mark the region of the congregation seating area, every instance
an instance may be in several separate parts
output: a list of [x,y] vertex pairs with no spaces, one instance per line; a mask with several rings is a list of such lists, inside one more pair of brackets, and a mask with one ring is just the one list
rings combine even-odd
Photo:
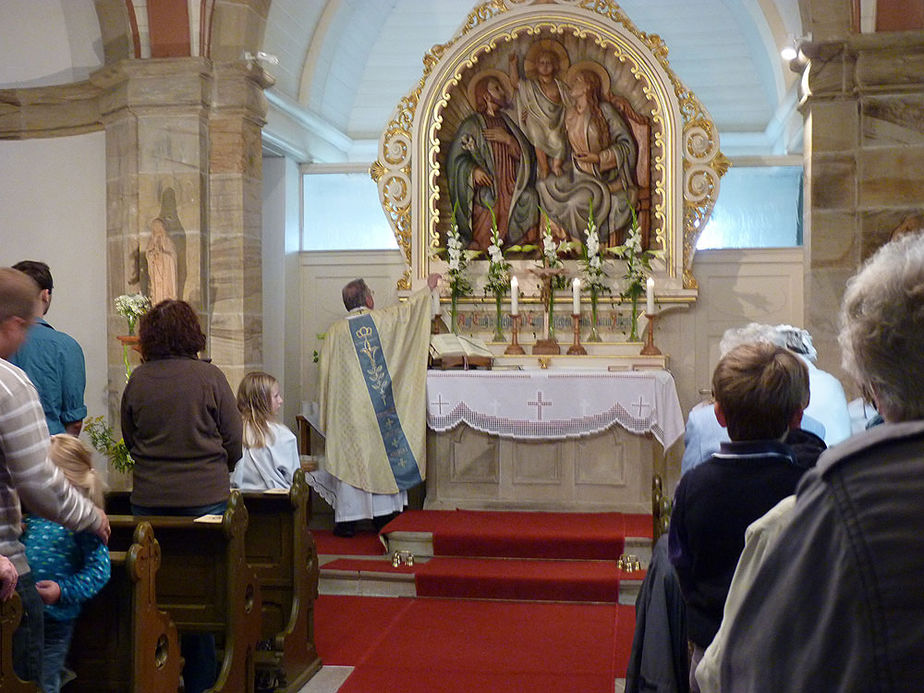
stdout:
[[[224,516],[182,517],[132,517],[127,492],[112,493],[106,501],[112,530],[109,546],[113,576],[102,592],[86,604],[77,624],[71,655],[77,679],[67,685],[67,691],[157,692],[181,690],[180,638],[187,633],[212,633],[217,644],[219,669],[214,691],[245,692],[261,691],[298,692],[322,665],[314,642],[313,613],[318,590],[318,560],[307,516],[308,485],[300,471],[288,493],[232,493]],[[18,685],[10,664],[11,636],[19,622],[18,598],[5,603],[0,614],[0,677],[3,691],[35,691],[33,684]]]

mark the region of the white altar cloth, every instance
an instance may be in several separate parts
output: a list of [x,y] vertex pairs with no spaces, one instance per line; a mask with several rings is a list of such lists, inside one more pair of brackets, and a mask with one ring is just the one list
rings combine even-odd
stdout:
[[429,428],[439,432],[448,430],[463,422],[477,430],[502,437],[520,439],[560,439],[586,436],[602,432],[617,423],[634,434],[652,433],[666,451],[684,434],[684,421],[673,378],[667,371],[616,372],[576,369],[537,369],[518,371],[429,371],[427,381],[427,416]]

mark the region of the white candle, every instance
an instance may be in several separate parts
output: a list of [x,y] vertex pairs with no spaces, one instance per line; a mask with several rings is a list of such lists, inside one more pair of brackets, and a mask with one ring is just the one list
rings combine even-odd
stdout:
[[511,279],[511,315],[515,316],[518,315],[518,298],[519,293],[518,278],[514,275]]
[[581,283],[579,278],[575,277],[572,283],[573,305],[573,315],[580,314],[580,291]]
[[653,315],[655,311],[654,306],[654,280],[652,277],[648,277],[646,285],[646,311],[648,315]]
[[431,294],[432,296],[432,312],[433,316],[441,316],[441,309],[440,296],[439,291],[433,290]]

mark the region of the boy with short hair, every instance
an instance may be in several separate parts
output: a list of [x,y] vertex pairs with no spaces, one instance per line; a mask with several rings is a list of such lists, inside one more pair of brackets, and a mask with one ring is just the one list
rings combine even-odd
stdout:
[[669,556],[678,576],[687,609],[688,636],[694,647],[690,673],[691,690],[698,691],[694,675],[696,666],[720,626],[726,597],[744,543],[746,527],[792,493],[807,467],[800,463],[791,448],[782,442],[790,428],[797,428],[809,399],[809,379],[805,363],[784,348],[764,343],[738,345],[721,359],[713,375],[716,419],[728,429],[729,439],[711,459],[686,473],[676,489],[669,535]]

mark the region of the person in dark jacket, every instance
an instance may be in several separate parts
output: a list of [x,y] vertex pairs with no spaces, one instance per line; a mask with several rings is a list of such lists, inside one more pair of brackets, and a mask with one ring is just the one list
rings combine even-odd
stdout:
[[695,667],[721,625],[725,600],[744,542],[746,528],[792,492],[805,471],[791,448],[782,442],[790,428],[798,427],[810,396],[807,366],[791,352],[771,344],[744,344],[728,352],[719,362],[712,377],[716,417],[728,430],[730,438],[711,459],[684,475],[676,489],[669,535],[669,557],[676,571],[686,606],[688,635],[693,651],[690,668],[690,689],[696,692]]
[[728,642],[720,662],[721,691],[773,691],[808,690],[903,691],[919,690],[924,679],[924,599],[920,576],[924,570],[924,405],[921,375],[924,371],[924,235],[917,233],[886,244],[846,286],[839,337],[844,368],[862,390],[870,393],[885,422],[827,451],[799,485],[791,519],[765,556],[729,628]]
[[[230,493],[230,472],[242,455],[242,422],[232,390],[225,376],[218,367],[197,357],[207,344],[196,314],[188,302],[165,299],[140,318],[139,335],[143,363],[132,371],[121,400],[121,427],[124,440],[135,463],[133,470],[132,510],[135,515],[172,515],[195,516],[224,513]],[[195,693],[211,687],[216,677],[216,658],[214,637],[210,634],[183,635],[182,652],[186,662],[183,672],[186,691]]]

